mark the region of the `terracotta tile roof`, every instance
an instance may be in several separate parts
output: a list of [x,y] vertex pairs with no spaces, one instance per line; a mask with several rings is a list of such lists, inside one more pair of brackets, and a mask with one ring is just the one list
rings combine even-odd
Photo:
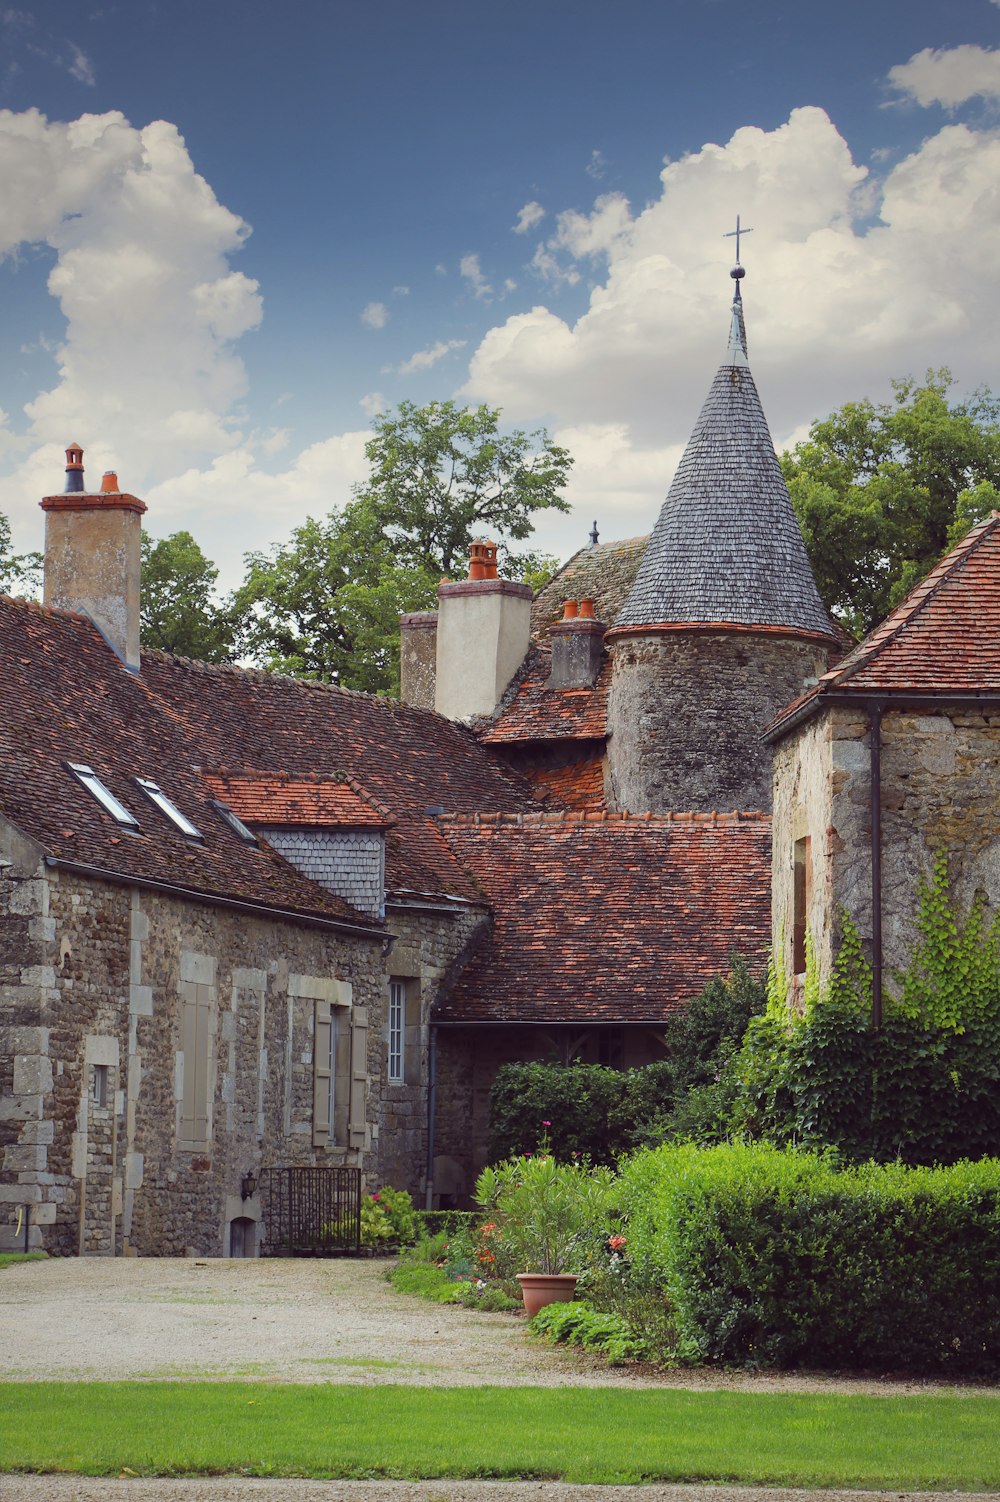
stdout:
[[596,617],[610,624],[615,620],[631,590],[649,539],[647,535],[587,547],[574,555],[535,596],[531,613],[531,630],[534,637],[544,639],[548,628],[562,617],[564,601],[568,599],[594,598]]
[[786,707],[772,724],[770,734],[779,734],[786,723],[796,723],[811,706],[818,709],[824,696],[842,691],[892,695],[930,695],[1000,694],[1000,512],[979,523],[910,593],[903,602],[808,693]]
[[605,806],[605,796],[603,760],[599,750],[588,756],[565,765],[555,767],[527,766],[522,769],[524,775],[530,782],[540,799],[571,809],[599,810]]
[[[51,855],[129,879],[155,881],[213,896],[380,927],[287,865],[275,851],[245,845],[210,805],[219,795],[218,778],[319,786],[353,781],[352,818],[363,805],[398,821],[387,843],[387,884],[393,889],[478,899],[478,893],[433,824],[428,809],[517,811],[537,806],[529,784],[491,758],[468,730],[430,713],[369,696],[263,673],[207,666],[156,652],[143,653],[142,674],[127,673],[90,622],[80,616],[0,597],[0,810]],[[64,762],[86,763],[141,823],[140,836],[121,828],[66,769]],[[204,836],[202,843],[185,838],[136,786],[134,777],[151,778]]]
[[244,822],[251,825],[291,827],[296,826],[333,826],[349,828],[371,827],[385,828],[392,822],[391,818],[347,778],[314,776],[293,778],[284,773],[262,773],[255,776],[206,775],[206,784],[215,790],[216,797],[223,802]]
[[513,1022],[658,1021],[689,1002],[710,977],[726,971],[733,950],[761,963],[770,943],[770,819],[760,814],[635,816],[561,813],[438,818],[440,830],[455,854],[477,881],[495,911],[491,935],[484,939],[434,1015],[440,1021]]
[[485,744],[501,744],[509,742],[604,738],[607,733],[607,692],[610,679],[610,662],[607,658],[594,689],[550,689],[547,685],[551,664],[551,653],[547,648],[537,647],[530,652],[522,670],[510,686],[493,718],[479,722],[475,730]]
[[[215,794],[196,764],[199,751],[182,720],[160,700],[143,678],[125,670],[88,619],[0,596],[0,811],[51,856],[129,880],[156,882],[197,894],[347,922],[378,933],[382,925],[302,876],[273,850],[244,843],[210,806]],[[130,832],[107,813],[66,767],[67,762],[86,764],[138,822],[141,833]],[[203,836],[202,841],[186,838],[137,786],[135,777],[151,779]]]

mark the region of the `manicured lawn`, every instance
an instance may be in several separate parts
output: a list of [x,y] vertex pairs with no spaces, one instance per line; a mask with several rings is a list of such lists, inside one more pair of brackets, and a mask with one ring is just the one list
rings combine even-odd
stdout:
[[226,1473],[328,1477],[532,1477],[608,1483],[647,1480],[696,1480],[862,1488],[1000,1490],[1000,1400],[986,1395],[906,1397],[558,1388],[445,1388],[265,1385],[240,1383],[26,1383],[0,1385],[0,1470],[65,1471],[112,1475],[126,1468],[141,1474]]

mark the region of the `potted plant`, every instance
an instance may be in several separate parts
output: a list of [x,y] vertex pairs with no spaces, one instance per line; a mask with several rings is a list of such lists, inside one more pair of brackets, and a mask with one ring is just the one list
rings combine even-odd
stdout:
[[611,1182],[610,1171],[577,1164],[559,1164],[550,1153],[516,1158],[482,1171],[476,1185],[475,1200],[502,1230],[509,1243],[516,1245],[524,1271],[516,1274],[529,1317],[550,1302],[573,1300],[579,1275],[586,1269],[591,1249],[600,1244]]

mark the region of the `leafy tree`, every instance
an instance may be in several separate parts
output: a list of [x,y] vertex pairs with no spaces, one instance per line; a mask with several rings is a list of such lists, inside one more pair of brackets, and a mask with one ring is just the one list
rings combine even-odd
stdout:
[[145,533],[142,538],[141,615],[143,644],[207,662],[229,662],[234,655],[235,619],[231,606],[213,601],[219,570],[205,556],[189,531],[180,531],[154,543]]
[[28,597],[37,593],[41,585],[42,569],[42,556],[36,552],[20,555],[13,554],[10,521],[0,513],[0,592]]
[[398,690],[399,614],[434,607],[441,577],[465,572],[469,541],[485,530],[502,543],[506,572],[534,580],[549,575],[554,561],[540,554],[511,552],[510,543],[530,536],[535,513],[543,508],[568,509],[561,494],[572,460],[542,432],[499,434],[499,411],[487,407],[461,408],[448,401],[419,408],[409,402],[375,420],[376,433],[365,449],[372,470],[345,508],[296,528],[287,544],[247,555],[247,576],[234,601],[242,619],[242,650],[265,666],[379,693]]
[[487,529],[506,539],[523,540],[531,534],[536,511],[570,509],[561,493],[573,462],[567,451],[551,443],[546,432],[500,434],[500,410],[485,406],[460,408],[451,400],[420,407],[403,401],[395,412],[374,419],[375,435],[365,447],[371,471],[367,480],[355,488],[355,499],[392,541],[399,564],[448,575],[464,569],[469,541],[478,530]]
[[959,402],[948,402],[953,380],[948,370],[929,371],[922,386],[910,378],[893,382],[894,399],[890,403],[852,402],[811,427],[809,438],[781,457],[781,463],[823,601],[857,635],[872,629],[970,526],[1000,504],[1000,400],[984,389]]
[[242,619],[241,644],[243,651],[268,668],[340,684],[344,687],[374,692],[389,691],[398,685],[399,615],[405,611],[434,607],[439,573],[397,563],[394,549],[363,508],[354,503],[320,521],[311,518],[294,530],[289,543],[246,555],[247,575],[234,600]]

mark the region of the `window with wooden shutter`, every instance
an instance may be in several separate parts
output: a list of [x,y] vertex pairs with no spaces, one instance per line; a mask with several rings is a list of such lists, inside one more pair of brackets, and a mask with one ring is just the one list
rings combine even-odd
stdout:
[[211,1114],[210,1103],[212,986],[182,980],[180,1001],[181,1023],[181,1049],[183,1057],[183,1077],[180,1121],[179,1148],[204,1152],[209,1147]]
[[351,1012],[350,1093],[348,1139],[352,1148],[365,1148],[367,1144],[367,1124],[366,1115],[368,1072],[367,1051],[368,1016],[366,1007],[356,1006]]
[[335,1081],[336,1029],[333,1009],[328,1001],[315,1001],[313,1055],[314,1096],[313,1101],[313,1146],[326,1146],[333,1142],[335,1135],[334,1129],[336,1094]]

